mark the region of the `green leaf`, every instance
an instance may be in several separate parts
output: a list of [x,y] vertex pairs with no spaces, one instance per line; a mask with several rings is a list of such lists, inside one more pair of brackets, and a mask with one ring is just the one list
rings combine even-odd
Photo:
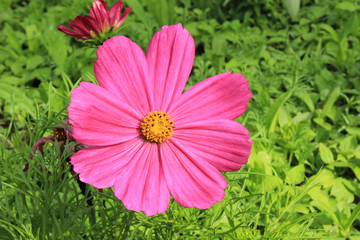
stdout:
[[283,106],[281,109],[280,107],[279,116],[279,123],[280,127],[283,127],[291,122],[292,120],[291,116]]
[[0,235],[3,239],[14,239],[16,235],[14,235],[16,234],[11,232],[12,229],[5,226],[1,226],[3,224],[0,224]]
[[340,143],[339,148],[342,152],[350,154],[351,153],[355,153],[356,149],[357,145],[358,147],[357,138],[354,136],[348,136],[343,139],[340,140]]
[[344,1],[342,2],[338,4],[337,4],[335,8],[338,9],[344,10],[348,11],[353,12],[357,10],[356,6],[354,6],[351,2],[347,1]]
[[12,99],[11,98],[12,93],[16,91],[16,88],[6,83],[2,82],[0,82],[0,99],[3,99],[9,102],[11,102]]
[[127,2],[127,3],[132,9],[132,10],[137,17],[144,23],[146,23],[148,21],[146,17],[145,17],[146,15],[144,10],[142,6],[138,0],[132,0]]
[[28,58],[26,66],[27,71],[28,70],[32,70],[34,69],[44,62],[45,60],[44,56],[36,55],[33,56],[29,58]]
[[347,127],[346,130],[349,134],[354,135],[360,136],[360,128],[356,127]]
[[315,108],[314,109],[314,104],[309,94],[305,91],[299,90],[301,91],[297,91],[293,94],[297,97],[303,101],[307,106],[311,112],[313,112]]
[[315,184],[318,184],[325,188],[330,188],[332,186],[335,179],[335,176],[333,172],[325,168],[325,169],[320,170],[316,178],[315,179]]
[[340,41],[339,40],[338,34],[337,33],[330,25],[321,23],[320,25],[319,23],[319,27],[323,29],[329,33],[331,37],[331,39],[335,41],[336,42]]
[[334,162],[334,158],[332,153],[330,149],[322,143],[319,143],[319,148],[320,156],[323,162],[327,164],[333,163]]
[[17,58],[18,57],[17,53],[10,48],[6,47],[0,46],[0,54],[5,54],[14,58]]
[[279,112],[281,108],[287,100],[291,97],[292,93],[292,91],[287,91],[289,92],[284,93],[277,98],[275,102],[271,105],[270,109],[266,117],[266,119],[265,123],[268,130],[268,133],[270,133],[274,132],[276,124],[279,114]]
[[357,161],[354,161],[350,163],[347,164],[350,164],[351,168],[351,169],[354,173],[357,179],[360,181],[360,160],[355,160]]
[[297,124],[298,123],[303,121],[307,121],[311,119],[312,115],[310,112],[306,112],[304,113],[299,113],[292,119],[293,123]]
[[174,10],[173,6],[174,4],[173,0],[168,1],[164,0],[148,0],[148,9],[152,14],[160,26],[166,25],[170,25],[171,23],[170,17],[171,18],[173,18],[174,14]]
[[[315,118],[313,119],[315,123],[316,123],[328,131],[332,130],[332,125],[326,122],[325,122],[323,118]],[[321,133],[322,135],[324,134],[322,133]]]
[[5,83],[13,85],[19,85],[24,84],[24,80],[21,78],[13,76],[3,76],[1,79],[2,83]]
[[44,35],[42,39],[44,44],[47,49],[50,56],[51,56],[55,63],[58,68],[62,71],[64,70],[65,64],[68,61],[67,56],[68,56],[67,52],[67,48],[68,44],[66,44],[66,38],[62,37],[59,37],[59,35],[58,31],[49,31]]
[[347,233],[350,229],[350,228],[355,220],[356,220],[360,213],[360,204],[359,202],[353,211],[350,217],[344,227],[344,228]]
[[341,90],[340,87],[335,87],[337,88],[334,88],[327,100],[321,113],[320,117],[323,118],[326,116],[329,116],[331,110],[334,106],[334,104],[337,99],[340,95]]
[[286,8],[292,19],[296,18],[297,15],[300,8],[300,0],[283,0],[283,3]]
[[30,51],[33,52],[37,51],[39,47],[39,36],[40,34],[38,30],[37,29],[36,25],[29,25],[25,28],[27,39],[27,40],[29,48]]
[[320,186],[316,187],[315,187],[309,190],[309,195],[313,200],[311,203],[311,205],[313,205],[319,208],[320,210],[332,212],[336,211],[336,206],[333,204],[334,200],[335,199],[330,199],[326,191],[322,190]]
[[351,33],[352,34],[355,36],[358,35],[358,31],[360,23],[359,24],[359,20],[356,13],[353,13],[353,14],[352,18],[349,18],[348,22],[347,22],[345,30],[345,34]]
[[299,165],[294,167],[289,170],[286,175],[286,182],[290,184],[295,184],[293,185],[299,184],[303,182],[305,178],[305,166],[302,164]]
[[343,181],[346,180],[341,178],[336,178],[331,189],[331,195],[335,196],[338,200],[344,200],[348,203],[349,203],[353,202],[354,198],[353,194],[346,188]]
[[7,40],[10,45],[14,48],[17,53],[21,53],[22,51],[21,47],[21,43],[15,33],[13,29],[7,24],[6,24],[4,28],[4,31],[7,37]]

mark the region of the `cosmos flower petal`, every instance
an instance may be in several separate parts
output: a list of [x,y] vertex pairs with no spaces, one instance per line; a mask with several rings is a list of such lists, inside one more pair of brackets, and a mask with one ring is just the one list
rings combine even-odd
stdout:
[[240,169],[242,165],[247,163],[249,155],[251,150],[252,142],[249,136],[247,129],[239,123],[231,120],[212,119],[210,120],[199,121],[176,127],[173,136],[179,143],[180,141],[187,153],[197,159],[203,159],[221,171],[236,171]]
[[135,211],[144,211],[145,215],[148,216],[154,215],[160,213],[164,213],[167,209],[170,199],[170,194],[165,181],[159,154],[159,148],[157,144],[149,143],[144,143],[143,147],[133,157],[131,161],[120,170],[114,186],[114,190],[115,196],[121,200],[127,209]]
[[174,137],[160,145],[161,161],[167,185],[171,194],[178,203],[187,208],[194,207],[202,209],[211,207],[214,203],[222,201],[224,194],[224,190],[227,186],[227,183],[221,173],[213,166],[202,159],[190,155],[184,145]]
[[119,26],[120,28],[120,26],[131,11],[133,9],[130,7],[128,8],[126,8],[123,13],[119,19],[119,20],[115,26],[114,24],[114,28],[117,29]]
[[70,21],[69,28],[73,29],[76,32],[83,35],[88,35],[90,34],[90,30],[95,30],[95,29],[89,17],[90,16],[77,16],[74,20]]
[[90,35],[90,30],[95,31],[95,32],[99,31],[96,26],[96,24],[93,19],[89,16],[77,16],[75,19],[70,22],[69,27],[70,28],[74,30],[76,32],[83,35]]
[[128,105],[120,101],[108,91],[103,88],[91,83],[81,82],[79,88],[72,90],[71,103],[68,108],[70,122],[74,128],[73,133],[75,140],[84,144],[98,146],[102,146],[111,145],[123,142],[133,138],[139,135],[139,123],[141,120],[141,116]]
[[116,20],[117,22],[120,18],[121,12],[123,6],[123,2],[121,1],[116,2],[112,7],[111,7],[109,11],[110,24],[112,27],[115,23]]
[[59,26],[58,30],[75,37],[78,39],[88,39],[92,38],[89,31],[93,31],[95,33],[100,33],[102,30],[97,22],[91,17],[87,15],[85,16],[77,16],[74,20],[70,21],[69,27],[70,29],[67,28],[61,25]]
[[71,30],[64,26],[60,25],[58,28],[58,30],[67,34],[73,36],[78,39],[86,39],[86,35],[81,33],[75,32],[72,30]]
[[92,5],[90,10],[90,14],[93,19],[99,24],[100,29],[103,29],[104,27],[106,20],[109,25],[109,16],[107,10],[107,2],[106,2],[102,0],[95,0]]
[[244,113],[247,107],[247,103],[252,95],[250,91],[249,85],[245,77],[238,73],[232,74],[228,72],[214,76],[199,83],[192,87],[184,93],[182,97],[171,106],[167,113],[171,116],[175,123],[175,126],[185,123],[199,121],[209,119],[228,119],[232,120],[235,119]]
[[166,112],[169,105],[173,100],[178,98],[182,93],[191,71],[194,59],[195,49],[194,40],[187,30],[183,28],[181,24],[169,26],[164,26],[161,31],[156,33],[150,43],[147,50],[146,57],[149,67],[150,75],[156,87],[154,89],[155,99],[155,109],[160,109]]
[[115,181],[121,171],[122,166],[123,167],[131,161],[133,156],[143,147],[143,141],[138,138],[134,138],[125,142],[111,146],[99,147],[89,147],[82,150],[71,156],[71,163],[74,167],[74,171],[78,173],[81,181],[92,185],[98,188],[106,188],[114,186]]
[[111,7],[109,11],[110,25],[113,26],[115,25],[115,22],[120,20],[121,15],[121,11],[123,7],[123,3],[122,1],[118,1]]
[[148,66],[142,49],[128,38],[121,36],[116,36],[104,42],[97,51],[98,60],[96,60],[94,70],[96,78],[101,86],[113,94],[126,103],[130,105],[144,116],[149,113],[153,105],[153,86],[149,84],[148,70]]

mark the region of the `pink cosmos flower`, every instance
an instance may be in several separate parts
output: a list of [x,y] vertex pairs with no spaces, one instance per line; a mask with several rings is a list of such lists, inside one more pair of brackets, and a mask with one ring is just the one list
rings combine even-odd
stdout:
[[99,188],[114,187],[115,196],[122,201],[126,208],[136,211],[143,211],[147,216],[166,212],[171,196],[184,207],[208,208],[217,202],[222,201],[227,183],[220,171],[237,171],[247,162],[252,144],[246,128],[233,120],[243,114],[252,95],[247,81],[241,74],[229,72],[214,76],[199,83],[183,93],[184,88],[191,71],[195,52],[194,41],[188,31],[179,24],[171,26],[164,26],[161,31],[156,33],[149,45],[145,56],[139,46],[124,36],[114,37],[104,42],[97,52],[98,59],[95,63],[95,74],[100,86],[91,83],[83,82],[72,92],[71,103],[68,109],[70,121],[74,127],[73,136],[77,141],[91,146],[78,152],[70,158],[75,172],[79,173],[80,180]]
[[116,31],[130,12],[132,8],[126,8],[123,14],[121,16],[121,11],[123,7],[123,2],[120,0],[111,7],[109,11],[107,11],[107,2],[100,0],[95,0],[91,6],[90,15],[78,16],[73,20],[69,23],[69,29],[64,26],[60,25],[58,30],[75,37],[78,39],[83,39],[83,40],[96,38],[100,34],[104,34],[110,31],[112,27],[114,32]]

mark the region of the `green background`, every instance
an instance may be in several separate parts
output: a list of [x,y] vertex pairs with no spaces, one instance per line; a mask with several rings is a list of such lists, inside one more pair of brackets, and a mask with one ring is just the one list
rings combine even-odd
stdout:
[[[249,163],[237,172],[223,173],[228,182],[224,200],[205,210],[183,208],[172,200],[166,214],[147,217],[142,213],[129,212],[113,195],[112,189],[105,189],[102,194],[92,187],[88,188],[94,197],[94,206],[88,206],[69,170],[69,165],[63,170],[61,165],[71,153],[67,147],[61,155],[58,144],[46,145],[44,158],[39,154],[31,161],[28,156],[39,137],[51,135],[51,129],[62,119],[67,119],[66,108],[70,101],[70,92],[81,81],[96,82],[93,71],[93,63],[96,58],[96,48],[89,47],[57,30],[59,24],[67,26],[76,16],[88,14],[92,1],[52,0],[47,1],[35,0],[28,1],[2,0],[0,4],[0,150],[0,239],[85,239],[148,239],[297,239],[301,238],[326,239],[360,239],[360,184],[360,124],[360,77],[359,2],[355,0],[301,0],[244,0],[240,1],[200,0],[128,0],[124,4],[133,8],[119,33],[130,38],[145,50],[153,35],[162,26],[181,22],[194,38],[196,47],[195,63],[186,89],[206,78],[227,71],[240,72],[248,79],[253,96],[244,115],[237,120],[247,128],[254,143]],[[40,164],[52,171],[51,175],[39,170]],[[21,171],[27,162],[31,162],[28,172]],[[109,7],[116,2],[110,0]],[[65,179],[60,178],[65,171]]]

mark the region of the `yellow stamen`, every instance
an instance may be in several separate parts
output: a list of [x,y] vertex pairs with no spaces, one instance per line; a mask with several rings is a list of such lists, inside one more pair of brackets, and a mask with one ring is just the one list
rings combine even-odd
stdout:
[[97,37],[97,35],[94,31],[90,30],[90,35],[93,39]]
[[115,22],[112,27],[113,27],[112,31],[113,29],[113,32],[117,32],[116,31],[118,27],[117,28],[118,20],[115,20]]
[[174,125],[172,120],[171,119],[171,118],[167,113],[159,111],[152,111],[145,117],[144,118],[141,124],[141,129],[142,133],[147,140],[152,142],[161,143],[165,141],[170,138],[173,132]]
[[108,32],[111,28],[108,21],[107,20],[104,22],[102,34],[104,34]]

